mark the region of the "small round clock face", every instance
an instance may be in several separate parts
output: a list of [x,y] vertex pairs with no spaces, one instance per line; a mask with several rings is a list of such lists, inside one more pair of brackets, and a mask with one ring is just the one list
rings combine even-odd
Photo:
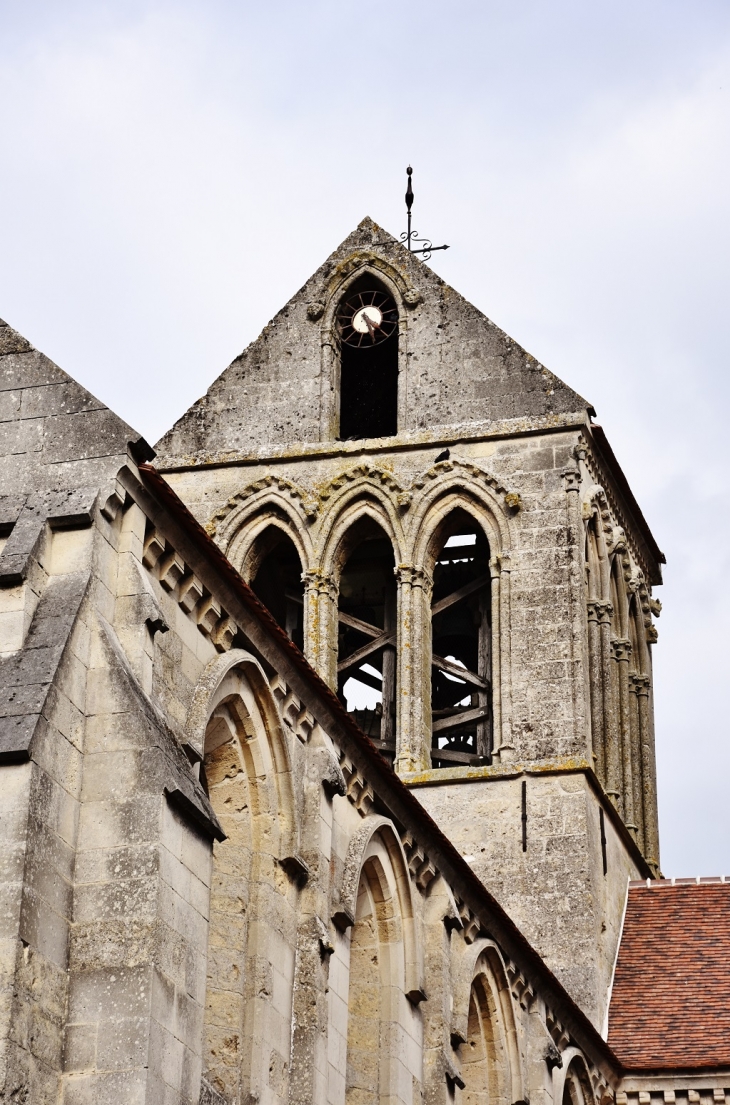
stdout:
[[394,300],[385,292],[376,289],[357,293],[342,302],[337,313],[337,331],[341,341],[349,345],[367,347],[388,339],[397,330],[398,318],[397,310]]
[[366,306],[355,312],[352,318],[352,326],[355,331],[361,334],[369,334],[381,327],[383,320],[383,315],[379,308],[373,305]]

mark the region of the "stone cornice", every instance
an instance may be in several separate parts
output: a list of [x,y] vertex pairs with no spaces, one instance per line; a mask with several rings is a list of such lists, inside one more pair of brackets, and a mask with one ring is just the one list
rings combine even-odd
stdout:
[[561,759],[503,763],[486,766],[465,766],[435,769],[401,776],[403,783],[410,789],[428,787],[515,779],[526,776],[584,775],[597,796],[606,815],[611,822],[643,877],[656,877],[649,867],[647,862],[597,777],[592,767],[586,759],[574,756]]
[[157,470],[163,473],[227,467],[282,463],[303,460],[388,454],[466,443],[561,432],[584,429],[587,425],[585,412],[570,413],[502,420],[498,422],[474,422],[434,427],[433,429],[401,434],[394,437],[345,441],[299,443],[295,446],[265,447],[250,452],[200,453],[183,456],[159,456],[155,461]]

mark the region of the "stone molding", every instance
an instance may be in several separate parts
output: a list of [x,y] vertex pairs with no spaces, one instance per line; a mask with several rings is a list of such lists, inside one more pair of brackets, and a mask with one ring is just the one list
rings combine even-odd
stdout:
[[234,620],[219,604],[174,549],[168,540],[156,528],[151,528],[146,535],[143,548],[143,565],[176,600],[182,611],[195,622],[200,632],[212,642],[217,651],[226,652],[231,648],[238,629]]

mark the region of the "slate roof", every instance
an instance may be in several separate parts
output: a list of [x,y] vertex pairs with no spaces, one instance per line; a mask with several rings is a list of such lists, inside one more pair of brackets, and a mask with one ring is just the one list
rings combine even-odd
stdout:
[[719,879],[663,880],[631,884],[615,975],[609,1013],[609,1044],[626,1070],[702,1069],[730,1066],[730,882]]

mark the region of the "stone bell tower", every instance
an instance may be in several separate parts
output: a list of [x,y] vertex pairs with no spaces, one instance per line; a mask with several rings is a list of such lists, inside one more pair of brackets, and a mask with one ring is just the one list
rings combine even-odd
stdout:
[[160,470],[306,655],[596,1024],[602,1027],[629,879],[656,873],[659,864],[651,675],[652,616],[660,611],[650,589],[660,582],[663,559],[591,407],[391,236],[366,218],[157,445]]

